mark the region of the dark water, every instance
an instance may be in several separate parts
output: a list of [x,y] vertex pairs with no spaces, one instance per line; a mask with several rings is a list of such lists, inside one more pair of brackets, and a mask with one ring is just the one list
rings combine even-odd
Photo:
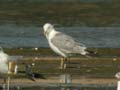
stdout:
[[[0,46],[5,47],[13,48],[14,47],[48,47],[48,44],[46,39],[43,34],[43,30],[42,27],[36,26],[34,25],[22,26],[14,24],[1,24],[0,27]],[[88,47],[104,47],[115,48],[119,48],[120,46],[120,27],[58,27],[60,28],[55,28],[58,30],[70,35],[80,42],[84,44]]]

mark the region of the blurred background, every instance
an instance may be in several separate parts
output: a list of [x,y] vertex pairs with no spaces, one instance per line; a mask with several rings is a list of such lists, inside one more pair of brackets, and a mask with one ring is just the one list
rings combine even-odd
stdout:
[[119,48],[120,44],[120,41],[119,37],[120,33],[120,14],[119,10],[120,10],[119,0],[0,0],[0,46],[7,48],[29,47],[48,47],[48,45],[46,39],[43,34],[43,31],[42,26],[46,23],[48,22],[54,24],[55,28],[58,30],[68,34],[72,36],[80,42],[85,44],[88,47],[98,47]]

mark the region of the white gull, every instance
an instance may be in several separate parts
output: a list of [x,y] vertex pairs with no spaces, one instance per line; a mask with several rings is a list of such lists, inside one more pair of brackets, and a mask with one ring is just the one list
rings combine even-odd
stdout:
[[53,51],[62,56],[63,58],[61,61],[61,66],[62,70],[64,68],[66,68],[66,64],[64,62],[68,59],[66,58],[75,54],[79,54],[89,56],[87,55],[94,54],[96,53],[89,51],[85,50],[88,48],[86,46],[80,43],[75,40],[70,36],[58,31],[56,31],[53,25],[49,23],[47,23],[43,26],[44,32],[44,33],[48,41],[49,45]]

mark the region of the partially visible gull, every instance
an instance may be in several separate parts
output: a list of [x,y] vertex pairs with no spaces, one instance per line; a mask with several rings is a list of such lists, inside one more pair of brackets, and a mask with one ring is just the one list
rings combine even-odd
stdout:
[[64,69],[66,68],[66,64],[64,62],[68,59],[66,58],[75,54],[79,54],[87,56],[91,54],[95,54],[95,53],[91,51],[89,51],[85,50],[87,49],[85,45],[80,43],[76,41],[70,36],[58,31],[56,31],[53,25],[49,23],[47,23],[43,26],[44,32],[44,33],[48,41],[49,45],[53,51],[62,56],[63,58],[61,61],[61,67],[59,68]]
[[115,74],[115,77],[118,79],[120,79],[120,72],[119,72]]
[[[10,74],[11,75],[16,74],[17,69],[16,71],[17,67],[17,66],[14,60],[12,61],[10,57],[10,56],[5,53],[4,52],[2,48],[0,46],[0,74],[3,78],[4,76],[4,81],[3,88],[6,88],[6,84],[7,84],[7,90],[9,90]],[[6,82],[6,81],[7,81],[8,82]]]

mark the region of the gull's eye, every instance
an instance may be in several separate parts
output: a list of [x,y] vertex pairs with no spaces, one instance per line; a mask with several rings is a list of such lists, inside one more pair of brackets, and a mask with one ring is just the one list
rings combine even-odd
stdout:
[[49,25],[47,29],[50,29],[48,30],[53,29],[53,26],[51,25]]
[[48,25],[48,29],[51,29],[50,25],[49,27]]

